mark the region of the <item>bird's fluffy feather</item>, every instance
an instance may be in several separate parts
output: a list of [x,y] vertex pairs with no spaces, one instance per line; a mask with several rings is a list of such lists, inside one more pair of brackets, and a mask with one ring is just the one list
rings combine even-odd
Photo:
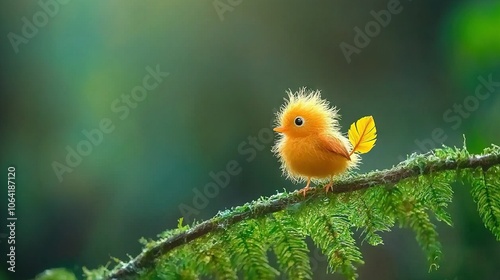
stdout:
[[[298,92],[288,91],[288,98],[277,114],[277,126],[282,127],[290,126],[288,135],[280,134],[272,150],[277,156],[281,163],[281,169],[286,176],[294,181],[305,181],[309,177],[316,179],[321,179],[330,177],[339,173],[339,170],[344,170],[355,167],[360,159],[358,155],[354,154],[349,157],[349,153],[352,149],[350,142],[340,131],[338,110],[334,107],[330,106],[329,102],[321,98],[320,91],[309,91],[302,87]],[[320,173],[321,165],[309,170],[310,174],[305,174],[294,171],[291,167],[289,158],[287,159],[287,154],[293,154],[295,162],[299,159],[305,163],[309,160],[316,158],[329,158],[329,160],[340,163],[337,169],[333,164],[333,173],[325,176],[319,176],[311,175],[317,171]],[[307,128],[307,133],[295,132],[293,125],[289,125],[297,115],[304,117],[305,123],[312,126]],[[321,149],[307,147],[309,146],[324,147]]]
[[320,121],[322,126],[317,129],[339,129],[339,125],[338,121],[340,117],[336,108],[337,107],[331,107],[328,101],[321,98],[321,91],[308,91],[305,87],[298,89],[300,90],[294,93],[289,89],[287,92],[288,99],[285,98],[285,102],[277,113],[277,125],[281,125],[286,121],[284,120],[292,114],[290,113],[303,111],[310,112],[315,112],[314,118]]

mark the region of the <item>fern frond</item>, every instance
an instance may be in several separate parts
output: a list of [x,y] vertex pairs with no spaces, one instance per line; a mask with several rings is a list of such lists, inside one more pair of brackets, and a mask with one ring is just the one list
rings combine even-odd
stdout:
[[301,213],[300,220],[302,228],[308,229],[308,233],[316,246],[318,246],[327,257],[331,272],[338,272],[350,279],[355,279],[357,276],[355,264],[363,264],[361,253],[355,242],[349,222],[346,216],[341,216],[337,213],[333,212],[329,215],[322,208],[321,202],[316,205],[310,205],[305,213]]
[[456,175],[449,171],[436,174],[431,174],[428,176],[420,176],[419,179],[421,180],[423,188],[422,188],[422,204],[427,205],[434,213],[437,219],[437,220],[445,222],[447,225],[452,226],[452,222],[450,214],[446,210],[449,203],[451,203],[453,195],[453,191],[449,182],[453,181]]
[[384,195],[385,190],[381,188],[372,188],[367,190],[358,198],[353,201],[354,210],[349,218],[355,227],[362,230],[361,235],[364,236],[363,240],[374,246],[383,244],[382,238],[377,232],[385,232],[390,231],[390,229],[394,224],[394,220],[392,216],[385,215],[381,207],[377,207]]
[[377,197],[379,198],[376,202],[375,207],[381,210],[384,215],[390,219],[397,220],[400,224],[403,222],[397,214],[405,211],[402,207],[402,203],[404,199],[403,194],[400,188],[396,187],[392,187],[388,189],[384,189],[379,193]]
[[213,276],[214,275],[216,279],[223,279],[234,280],[238,279],[236,268],[232,265],[231,260],[229,253],[226,248],[224,248],[225,244],[221,241],[214,241],[218,243],[216,243],[208,253],[209,260],[209,270]]
[[218,236],[212,234],[201,240],[193,244],[193,252],[196,256],[194,259],[195,267],[191,269],[198,271],[201,276],[214,276],[218,279],[238,279],[236,269],[231,262],[229,249],[223,241],[218,238]]
[[170,279],[183,279],[196,280],[200,278],[199,270],[202,270],[201,266],[197,266],[196,260],[198,257],[191,247],[183,246],[170,254],[161,258],[158,263],[154,271],[148,272],[151,278]]
[[305,235],[299,231],[299,227],[297,221],[285,211],[274,214],[269,230],[269,236],[271,236],[271,242],[273,250],[277,258],[277,261],[282,272],[283,272],[287,275],[288,279],[312,279],[311,269],[308,256],[309,250],[304,240],[305,239]]
[[437,238],[438,234],[433,223],[430,220],[429,216],[426,212],[427,209],[423,201],[417,200],[417,196],[411,191],[412,185],[403,181],[394,188],[387,190],[387,194],[383,198],[382,202],[386,210],[387,215],[393,215],[402,226],[411,228],[415,232],[417,241],[421,247],[426,253],[430,269],[437,269],[439,266],[438,262],[441,258],[441,245]]
[[261,235],[261,230],[257,221],[249,220],[236,225],[235,228],[229,231],[234,231],[235,234],[227,234],[228,239],[232,252],[232,262],[235,267],[243,272],[246,279],[274,279],[279,273],[277,270],[270,266],[267,257],[267,252],[269,245],[265,237]]
[[496,239],[500,241],[500,167],[498,166],[490,167],[485,173],[481,168],[477,168],[471,175],[469,179],[472,186],[471,190],[471,194],[475,202],[476,202],[478,211],[486,227],[495,235]]
[[438,234],[435,228],[435,225],[430,221],[429,216],[426,212],[424,207],[419,203],[415,203],[412,208],[411,204],[407,207],[411,207],[411,211],[408,212],[407,221],[409,227],[414,231],[416,235],[416,239],[419,244],[426,253],[428,262],[430,266],[429,270],[436,269],[439,267],[439,262],[441,258],[442,254],[441,248],[441,244],[438,239]]

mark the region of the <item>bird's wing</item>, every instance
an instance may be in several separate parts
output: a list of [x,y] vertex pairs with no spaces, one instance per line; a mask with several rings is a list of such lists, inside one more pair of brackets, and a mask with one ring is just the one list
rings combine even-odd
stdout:
[[319,138],[320,145],[325,149],[329,151],[337,154],[349,160],[350,160],[350,156],[345,146],[338,138],[328,135],[320,135]]

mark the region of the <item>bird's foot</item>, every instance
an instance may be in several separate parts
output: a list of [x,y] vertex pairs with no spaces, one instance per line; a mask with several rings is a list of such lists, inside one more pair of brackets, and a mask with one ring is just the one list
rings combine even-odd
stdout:
[[307,190],[308,192],[310,188],[311,189],[309,186],[308,184],[307,186],[297,192],[299,192],[299,194],[303,194],[304,198],[306,196]]
[[325,192],[326,193],[330,192],[328,191],[333,191],[333,182],[331,182],[329,183],[324,186]]

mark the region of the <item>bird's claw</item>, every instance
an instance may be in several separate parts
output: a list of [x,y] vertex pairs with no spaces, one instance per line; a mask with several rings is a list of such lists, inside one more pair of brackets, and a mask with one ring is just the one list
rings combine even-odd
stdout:
[[305,198],[306,194],[306,193],[310,188],[311,187],[307,186],[305,187],[297,192],[299,192],[299,194],[302,194]]
[[324,188],[325,189],[325,193],[327,193],[330,191],[328,190],[333,191],[333,183],[331,182],[327,184],[326,184]]

